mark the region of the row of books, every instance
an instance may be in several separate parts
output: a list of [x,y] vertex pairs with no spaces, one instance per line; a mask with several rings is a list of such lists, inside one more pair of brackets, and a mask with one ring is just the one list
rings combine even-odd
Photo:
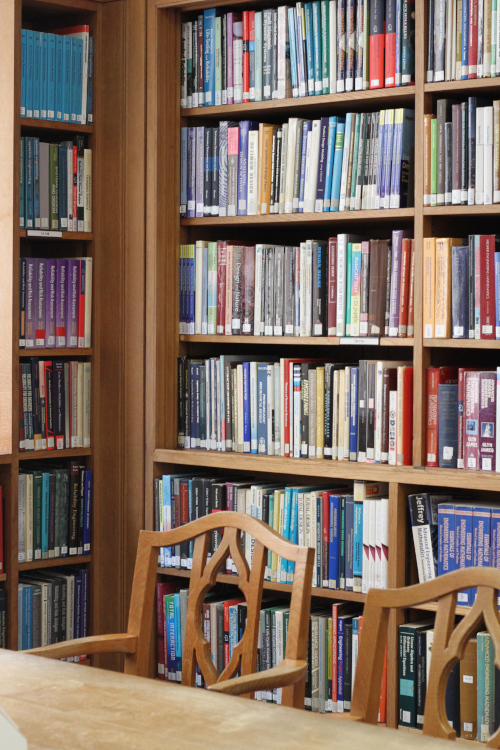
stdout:
[[[500,671],[495,667],[494,660],[495,651],[491,635],[486,631],[476,632],[467,643],[463,657],[453,667],[447,682],[445,704],[448,721],[459,738],[486,743],[500,723],[499,695],[500,691]],[[430,671],[434,637],[434,623],[432,619],[399,625],[399,726],[423,729],[423,724],[427,687]]]
[[424,206],[461,205],[489,205],[500,202],[500,171],[499,167],[500,151],[500,101],[490,101],[470,96],[466,102],[456,103],[449,99],[438,99],[437,104],[437,115],[424,114]]
[[178,358],[178,444],[180,448],[274,455],[297,458],[340,460],[401,465],[412,465],[413,385],[413,369],[411,362],[361,360],[357,366],[326,362],[320,359],[282,359],[278,361],[261,355],[249,362],[244,356],[221,355],[207,360]]
[[500,59],[498,48],[500,37],[500,21],[495,0],[432,0],[428,0],[427,53],[426,79],[428,83],[435,82],[492,77],[500,75]]
[[19,268],[19,348],[91,348],[92,280],[93,258],[62,258],[52,259],[21,257]]
[[220,122],[218,127],[181,127],[181,216],[188,217],[304,213],[369,209],[398,208],[412,205],[412,171],[414,139],[414,110],[400,108],[368,113],[347,113],[345,118],[334,116],[311,120],[292,118],[281,125],[259,123],[254,121]]
[[[498,503],[478,502],[470,498],[455,499],[450,495],[423,493],[410,495],[408,499],[419,581],[422,583],[455,570],[471,567],[500,567],[500,507]],[[474,587],[457,592],[457,601],[460,605],[471,606],[475,603],[476,592]]]
[[40,451],[90,447],[91,389],[91,363],[86,361],[47,360],[31,357],[19,364],[19,451]]
[[76,555],[90,555],[91,544],[92,470],[87,470],[80,460],[72,460],[66,468],[37,468],[19,473],[18,506],[18,562],[22,563]]
[[343,234],[324,240],[307,240],[298,246],[248,245],[222,241],[214,242],[199,240],[194,245],[180,245],[180,295],[179,334],[279,336],[413,337],[414,328],[414,241],[402,230],[394,230],[391,240],[368,240],[358,235]]
[[45,143],[36,137],[22,136],[20,143],[20,228],[30,230],[85,232],[92,232],[92,150],[85,147],[85,135],[76,135],[74,140],[69,140],[59,143]]
[[225,13],[215,8],[206,10],[194,19],[181,24],[181,108],[221,105],[319,95],[407,85],[414,83],[415,47],[414,43],[415,25],[414,2],[407,0],[397,3],[386,0],[315,0],[311,2],[298,2],[293,6]]
[[495,235],[469,235],[468,238],[424,238],[423,295],[424,338],[446,338],[488,340],[500,339],[500,237]]
[[[350,711],[353,687],[363,620],[360,605],[343,602],[325,606],[313,606],[310,613],[306,681],[304,705],[306,710],[321,713],[342,713]],[[156,591],[157,618],[158,678],[176,682],[181,682],[183,649],[188,597],[188,589],[177,590],[171,583],[158,583]],[[244,634],[247,616],[247,606],[244,599],[225,593],[207,595],[203,604],[203,633],[210,646],[211,657],[219,675],[229,663],[235,646]],[[285,657],[290,608],[289,601],[281,599],[263,600],[260,614],[257,656],[257,672],[276,667]],[[255,692],[255,699],[281,704],[282,688]],[[387,671],[385,666],[380,698],[379,721],[386,722]],[[198,670],[196,687],[204,686],[202,675]]]
[[478,471],[500,471],[500,442],[497,429],[500,422],[500,368],[493,370],[484,370],[480,368],[446,367],[427,368],[426,441],[426,465]]
[[21,29],[21,117],[33,118],[78,124],[93,123],[94,38],[89,35],[89,25],[57,29],[50,33],[36,31],[29,29]]
[[[87,637],[88,633],[89,591],[89,572],[87,568],[76,568],[72,566],[48,569],[41,571],[36,570],[20,574],[18,586],[18,651],[54,644],[75,638]],[[68,657],[67,661],[84,661],[87,657],[83,656]]]
[[[387,588],[388,534],[388,484],[354,481],[353,493],[346,494],[342,487],[302,486],[285,486],[281,483],[258,483],[251,477],[238,480],[198,475],[164,475],[154,481],[155,521],[158,530],[169,531],[200,517],[225,510],[236,511],[262,520],[285,538],[301,546],[313,547],[316,551],[312,587],[347,590],[366,593],[369,588]],[[158,563],[165,568],[192,569],[193,544],[188,543],[172,548],[162,548]],[[265,580],[280,583],[293,583],[294,563],[268,551]],[[253,540],[250,534],[242,533],[242,545],[249,567],[252,561]],[[218,529],[213,535],[209,555],[214,554],[221,541],[221,533]],[[237,575],[238,571],[233,561],[229,557],[226,563],[226,573]]]

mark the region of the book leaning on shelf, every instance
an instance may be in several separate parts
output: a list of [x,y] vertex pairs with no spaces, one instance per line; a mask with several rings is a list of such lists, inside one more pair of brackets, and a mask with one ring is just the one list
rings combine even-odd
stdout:
[[88,555],[91,551],[91,518],[93,473],[79,460],[72,460],[66,468],[40,467],[23,471],[19,473],[18,504],[18,563],[22,563],[78,555]]
[[94,40],[90,37],[88,25],[57,29],[52,34],[29,29],[21,29],[21,117],[55,121],[73,124],[92,124],[93,118]]
[[50,259],[21,257],[19,269],[19,348],[91,348],[92,299],[92,280],[93,258],[64,258]]
[[[351,710],[351,701],[363,622],[360,605],[348,602],[312,606],[309,623],[308,655],[304,705],[305,710],[321,713],[345,713]],[[183,649],[189,591],[185,589],[178,590],[172,583],[157,583],[156,595],[158,672],[159,678],[175,682],[181,682]],[[219,676],[229,663],[234,648],[243,635],[246,624],[246,603],[241,597],[229,598],[228,594],[214,593],[207,596],[203,604],[203,633],[209,644],[213,662]],[[288,600],[267,598],[263,600],[260,612],[257,658],[257,672],[277,666],[285,656],[290,609]],[[385,660],[380,696],[379,721],[386,722],[387,690],[387,665]],[[281,704],[282,688],[272,690],[256,691],[254,698],[258,700]],[[204,687],[204,680],[198,668],[196,679],[196,687]]]
[[200,240],[194,245],[180,245],[180,291],[179,334],[279,336],[413,337],[414,320],[414,242],[405,230],[394,230],[391,240],[369,240],[357,235],[342,234],[325,240],[308,240],[299,246],[245,245],[228,241],[208,242]]
[[217,8],[208,9],[191,20],[181,24],[181,108],[244,103],[409,85],[414,82],[415,49],[415,23],[414,0],[403,0],[399,3],[383,0],[316,0],[262,10],[222,13]]
[[77,135],[74,141],[70,140],[59,143],[45,143],[34,137],[21,137],[20,148],[20,228],[30,230],[85,232],[92,232],[92,150],[85,147],[85,136]]
[[181,216],[189,218],[208,216],[236,216],[399,208],[412,205],[414,126],[414,110],[400,108],[368,113],[347,113],[345,117],[332,116],[314,120],[291,118],[281,125],[260,123],[255,121],[221,121],[217,127],[181,127]]
[[19,364],[19,451],[57,450],[90,447],[91,381],[91,363],[85,361],[47,360],[31,357]]
[[[259,518],[285,538],[301,546],[313,547],[316,551],[312,584],[314,588],[337,589],[366,593],[369,588],[386,589],[388,584],[388,484],[355,481],[352,494],[345,494],[342,487],[335,489],[318,486],[284,486],[279,483],[258,483],[251,477],[237,479],[184,474],[180,475],[164,475],[155,481],[155,525],[158,530],[169,531],[205,515],[225,510],[234,511]],[[193,542],[173,547],[161,548],[158,564],[163,568],[192,569]],[[280,583],[293,583],[294,564],[269,551],[264,580]],[[249,567],[252,561],[253,538],[245,532],[242,536],[242,545]],[[215,553],[221,541],[220,529],[212,535],[209,556]],[[226,573],[237,575],[237,568],[229,556],[226,562]]]
[[186,449],[211,450],[302,458],[338,460],[396,465],[412,465],[413,384],[413,366],[408,362],[361,360],[357,366],[335,364],[319,359],[282,358],[278,361],[261,354],[249,362],[244,356],[227,355],[205,360],[181,357],[178,361],[178,446]]

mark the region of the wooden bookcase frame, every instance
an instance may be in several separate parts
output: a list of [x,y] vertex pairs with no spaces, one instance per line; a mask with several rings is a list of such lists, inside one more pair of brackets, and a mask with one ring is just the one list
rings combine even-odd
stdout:
[[[500,214],[500,205],[487,206],[423,208],[423,117],[441,96],[465,97],[475,92],[500,97],[500,78],[426,85],[427,2],[416,2],[415,86],[186,110],[180,110],[180,43],[182,14],[214,6],[212,0],[148,0],[148,82],[147,95],[148,129],[147,154],[146,400],[145,527],[154,529],[153,480],[165,473],[205,468],[212,472],[256,472],[289,480],[300,477],[382,481],[389,483],[389,587],[405,586],[405,566],[414,556],[412,544],[407,548],[407,494],[425,487],[475,490],[478,497],[500,489],[500,475],[459,470],[425,469],[425,372],[431,364],[467,362],[467,350],[474,350],[474,358],[493,364],[487,350],[500,348],[500,342],[424,340],[422,320],[422,237],[456,234],[476,222],[477,231],[483,231],[483,220]],[[362,224],[375,236],[399,226],[413,229],[415,242],[415,339],[381,339],[379,347],[339,346],[339,339],[178,335],[178,249],[180,244],[235,235],[254,241],[273,241],[274,232],[285,232],[288,223],[301,229],[304,238],[317,231],[337,233]],[[413,466],[398,467],[322,460],[318,461],[254,455],[177,449],[177,357],[181,355],[212,356],[217,351],[252,354],[266,349],[271,344],[276,352],[303,352],[335,357],[347,354],[354,359],[376,356],[414,360],[414,387]],[[313,116],[400,106],[415,108],[415,208],[326,214],[307,214],[185,219],[179,217],[180,189],[180,126],[213,124],[220,119],[263,119],[282,123],[290,116]],[[403,622],[404,612],[391,614],[388,642],[387,726],[398,726],[398,626]],[[351,592],[312,589],[315,600],[364,600],[365,595]],[[189,572],[158,568],[160,579],[189,578]],[[250,0],[224,0],[217,5],[256,7]],[[288,591],[287,585],[264,582],[264,589]],[[237,577],[220,575],[219,581],[237,585]],[[156,670],[156,654],[151,655],[151,674]],[[457,615],[467,610],[457,606]]]

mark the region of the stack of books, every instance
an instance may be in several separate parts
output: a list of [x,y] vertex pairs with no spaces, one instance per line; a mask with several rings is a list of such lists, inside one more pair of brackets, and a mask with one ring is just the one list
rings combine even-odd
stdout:
[[217,127],[181,127],[181,216],[189,218],[208,216],[236,216],[296,213],[319,213],[351,210],[400,208],[412,205],[414,126],[414,110],[400,108],[368,113],[348,113],[344,118],[335,116],[312,120],[292,118],[281,125],[260,123],[255,121],[221,121]]

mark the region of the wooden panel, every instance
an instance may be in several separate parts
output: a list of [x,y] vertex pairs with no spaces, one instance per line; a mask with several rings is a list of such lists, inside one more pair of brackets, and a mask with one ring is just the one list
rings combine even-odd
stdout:
[[62,122],[41,120],[30,118],[21,118],[21,128],[29,130],[38,130],[73,133],[80,133],[89,134],[94,132],[94,128],[93,125],[74,124]]
[[272,225],[288,224],[297,225],[309,224],[314,225],[328,225],[337,223],[380,222],[384,224],[391,220],[413,219],[414,213],[414,208],[404,208],[402,209],[380,210],[367,210],[352,212],[316,213],[305,213],[247,216],[223,217],[209,217],[185,219],[181,219],[181,225],[185,227],[206,226]]

